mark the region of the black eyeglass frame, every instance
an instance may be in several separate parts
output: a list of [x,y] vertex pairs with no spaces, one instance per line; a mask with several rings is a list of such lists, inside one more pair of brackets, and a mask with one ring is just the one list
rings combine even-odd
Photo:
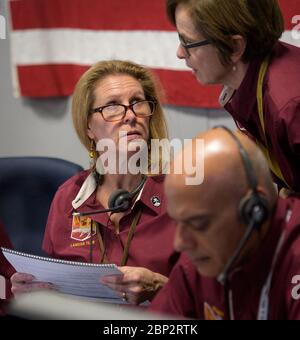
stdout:
[[[90,114],[96,113],[100,113],[104,120],[110,122],[115,121],[119,121],[121,120],[125,117],[128,110],[129,108],[135,115],[135,116],[143,118],[144,117],[148,117],[153,115],[155,111],[157,106],[157,102],[153,100],[142,100],[133,103],[129,105],[121,104],[110,104],[95,108],[90,110]],[[110,120],[106,119],[104,116],[102,111],[107,107],[113,106],[117,106],[115,105],[121,106],[124,108],[124,112],[121,118]],[[151,103],[151,104],[153,108],[151,114],[143,115],[138,114],[134,111],[133,106],[143,102]],[[152,107],[149,104],[150,108]]]
[[199,47],[211,44],[211,40],[210,39],[206,39],[201,41],[190,43],[185,43],[185,42],[182,36],[179,33],[179,40],[182,47],[184,48],[188,55],[190,55],[189,49],[197,47]]

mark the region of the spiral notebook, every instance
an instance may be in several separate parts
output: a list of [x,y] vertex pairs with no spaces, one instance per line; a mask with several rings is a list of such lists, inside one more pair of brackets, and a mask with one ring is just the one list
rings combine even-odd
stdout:
[[43,257],[24,253],[5,248],[1,248],[3,254],[6,258],[16,270],[18,272],[31,274],[35,277],[35,281],[48,282],[52,283],[58,292],[89,298],[94,298],[101,299],[102,302],[119,303],[124,303],[118,294],[109,288],[101,283],[101,278],[107,275],[123,275],[116,265],[112,264],[95,264],[76,262]]

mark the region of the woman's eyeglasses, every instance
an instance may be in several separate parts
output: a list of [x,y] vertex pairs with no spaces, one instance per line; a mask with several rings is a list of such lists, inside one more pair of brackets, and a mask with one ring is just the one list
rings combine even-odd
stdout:
[[129,108],[136,116],[141,118],[151,116],[154,112],[156,108],[157,103],[154,101],[146,100],[142,100],[129,105],[117,104],[111,104],[96,108],[92,109],[89,113],[94,113],[99,112],[102,116],[104,120],[109,122],[122,120],[126,114]]
[[188,56],[190,56],[190,54],[189,49],[197,47],[204,46],[212,43],[211,42],[209,39],[208,39],[196,42],[188,43],[187,43],[183,37],[179,34],[179,40],[181,45],[185,50]]

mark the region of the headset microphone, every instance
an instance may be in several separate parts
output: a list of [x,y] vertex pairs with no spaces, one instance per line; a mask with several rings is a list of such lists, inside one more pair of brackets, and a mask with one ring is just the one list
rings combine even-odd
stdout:
[[254,230],[258,230],[267,219],[269,214],[269,207],[267,201],[259,193],[257,189],[258,181],[252,164],[247,152],[240,141],[231,130],[224,126],[217,126],[214,128],[221,128],[227,131],[237,144],[238,150],[243,163],[249,186],[251,190],[251,194],[242,198],[239,204],[239,215],[241,219],[247,226],[247,228],[234,253],[227,262],[223,271],[218,277],[218,281],[223,284],[226,283],[228,274],[232,268],[252,234]]
[[231,256],[222,272],[221,272],[217,278],[217,279],[220,283],[224,285],[226,283],[228,275],[233,266],[250,237],[251,236],[254,229],[254,221],[252,221],[249,225],[247,229],[237,247],[233,255]]
[[83,212],[73,212],[72,215],[75,216],[89,216],[97,214],[111,212],[116,212],[114,213],[120,212],[122,207],[116,207],[113,209],[105,209],[93,211]]
[[124,212],[128,210],[132,205],[132,200],[137,193],[141,190],[147,178],[148,177],[144,176],[139,184],[132,192],[128,192],[128,191],[123,189],[119,189],[112,193],[108,201],[108,209],[104,209],[100,210],[85,212],[75,212],[74,211],[73,216],[88,216],[102,213],[111,212],[117,213],[118,212]]

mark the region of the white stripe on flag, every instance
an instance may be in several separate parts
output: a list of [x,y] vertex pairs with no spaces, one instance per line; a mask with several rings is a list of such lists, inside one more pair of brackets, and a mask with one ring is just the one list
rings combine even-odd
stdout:
[[[90,65],[100,60],[113,59],[123,59],[131,60],[149,67],[160,69],[179,70],[187,70],[184,61],[178,59],[175,55],[179,43],[178,37],[176,32],[157,31],[100,31],[77,29],[36,29],[32,30],[13,31],[11,34],[13,63],[21,66],[32,65],[55,64],[69,64]],[[281,39],[283,41],[300,47],[300,39],[295,39],[297,33],[290,31],[285,31]]]
[[19,66],[49,64],[69,64],[90,65],[100,60],[113,59],[123,59],[131,60],[149,67],[176,70],[187,70],[184,61],[178,59],[175,54],[179,43],[177,32],[157,31],[100,31],[76,29],[33,29],[31,30],[13,31],[11,34],[13,62]]

